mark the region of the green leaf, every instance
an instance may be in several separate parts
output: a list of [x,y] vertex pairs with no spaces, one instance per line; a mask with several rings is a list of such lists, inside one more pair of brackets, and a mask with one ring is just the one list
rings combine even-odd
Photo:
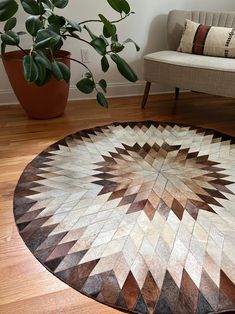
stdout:
[[57,61],[57,64],[62,74],[64,80],[68,83],[69,83],[71,77],[71,73],[69,67],[65,64],[61,62]]
[[120,0],[107,0],[107,1],[111,7],[115,10],[120,13],[122,13],[122,10]]
[[63,41],[60,37],[60,39],[52,48],[53,51],[57,51],[60,50],[63,45]]
[[[66,19],[67,23],[72,27],[73,31],[77,31],[81,32],[82,29],[80,25],[79,24],[79,23]],[[85,26],[84,27],[85,29]]]
[[56,7],[61,9],[66,7],[67,6],[69,1],[67,0],[52,0],[53,5]]
[[114,41],[116,37],[116,32],[117,30],[115,25],[113,23],[112,26],[113,29],[112,32],[114,35],[110,35],[110,33],[104,24],[103,29],[103,35],[107,38],[113,37],[112,38]]
[[[35,80],[36,85],[41,86],[45,85],[50,79],[52,74],[51,75],[50,67],[48,68],[48,65],[46,61],[45,63],[45,58],[41,56],[44,55],[43,52],[38,52],[34,58],[34,60],[37,66],[38,70],[38,77],[36,81]],[[50,66],[50,64],[47,58],[49,65]],[[43,63],[42,61],[43,59]]]
[[64,63],[57,61],[53,61],[51,64],[51,69],[53,74],[58,81],[64,80],[68,83],[70,80],[71,75],[70,70]]
[[133,43],[135,46],[137,51],[141,50],[140,49],[140,47],[135,43],[136,42],[129,38],[127,39],[123,42],[124,44],[129,43]]
[[5,21],[9,19],[16,13],[18,9],[18,5],[16,1],[14,0],[2,0],[0,3],[0,22]]
[[35,45],[35,49],[41,49],[50,47],[52,50],[56,44],[59,43],[59,42],[61,38],[58,34],[48,29],[42,29],[37,32],[36,41],[35,39],[36,44]]
[[21,2],[22,6],[25,11],[26,12],[31,15],[38,15],[43,14],[45,10],[44,9],[41,3],[40,5],[37,1],[31,0],[21,0]]
[[[45,71],[40,69],[39,72],[39,76],[36,81],[35,80],[36,85],[41,86],[45,85],[50,79],[52,75],[51,73],[52,72],[47,69]],[[43,72],[40,72],[41,71]]]
[[11,30],[16,26],[17,20],[15,17],[11,17],[5,24],[4,29],[5,32]]
[[99,38],[94,34],[93,34],[89,28],[85,25],[84,24],[84,29],[88,32],[92,40],[97,39],[95,38]]
[[38,69],[36,64],[32,56],[28,55],[25,55],[23,59],[23,64],[24,76],[27,82],[34,82],[38,77]]
[[105,18],[102,14],[99,14],[100,19],[104,25],[103,32],[104,36],[107,38],[112,37],[114,39],[116,33],[116,29],[115,25],[111,25],[113,24]]
[[42,65],[37,63],[35,58],[35,62],[37,66],[38,72],[38,77],[36,81],[35,82],[38,86],[42,86],[44,82],[46,75],[46,68]]
[[10,30],[11,31],[8,31],[2,34],[1,37],[2,42],[7,45],[17,46],[18,45],[20,41],[19,36],[18,34]]
[[111,45],[111,51],[116,53],[120,52],[125,48],[124,45],[123,45],[118,42],[113,42]]
[[44,15],[47,11],[48,14],[47,17],[51,14],[53,14],[53,4],[49,1],[51,0],[45,1],[41,0],[41,4],[45,12],[44,11]]
[[102,88],[105,93],[106,91],[107,87],[107,83],[106,80],[102,79],[98,82],[98,83],[101,88]]
[[15,1],[11,0],[2,0],[0,3],[0,10],[7,8],[5,7],[8,6],[9,6]]
[[137,75],[136,74],[132,68],[127,64],[127,62],[118,55],[116,54],[112,54],[111,57],[113,61],[117,64],[117,67],[121,75],[125,77],[128,80],[132,82],[136,82],[138,79]]
[[48,9],[52,9],[52,5],[53,6],[50,0],[41,0],[41,1],[43,4],[44,8],[47,7]]
[[55,47],[56,42],[54,38],[52,37],[48,37],[50,38],[47,38],[43,40],[40,41],[34,45],[34,49],[42,49],[49,48],[53,49],[54,45]]
[[65,24],[66,23],[66,19],[64,17],[52,14],[48,19],[49,24],[48,29],[49,29],[60,35],[61,29]]
[[26,30],[27,28],[28,33],[34,37],[36,36],[38,31],[43,28],[43,24],[39,17],[31,16],[27,18],[25,25],[26,25]]
[[109,64],[108,60],[106,56],[103,56],[101,60],[101,65],[103,72],[107,72],[109,68]]
[[76,85],[78,89],[82,92],[86,94],[92,93],[94,91],[95,85],[94,81],[88,78],[84,78],[80,80]]
[[59,66],[56,61],[53,61],[51,64],[51,70],[53,74],[56,79],[56,80],[61,81],[63,80],[63,75],[61,71]]
[[37,51],[35,54],[35,59],[36,63],[41,65],[48,69],[51,69],[51,64],[47,57],[46,56],[42,51]]
[[101,55],[104,56],[106,53],[106,45],[105,41],[101,38],[100,39],[99,37],[94,39],[90,42],[91,46]]
[[59,26],[55,24],[49,24],[48,27],[48,29],[58,34],[59,36],[60,34],[60,30],[61,30],[60,26]]
[[122,10],[125,14],[129,14],[130,12],[130,7],[127,1],[125,0],[120,0],[120,6]]
[[107,100],[104,95],[103,93],[99,92],[97,94],[97,100],[100,105],[106,108],[108,108],[108,104]]
[[51,15],[48,19],[48,22],[51,24],[58,25],[56,26],[61,27],[65,25],[66,20],[63,16],[53,15],[55,14]]
[[102,39],[103,40],[104,40],[106,47],[110,46],[109,45],[109,43],[107,39],[102,35],[101,35],[98,37]]

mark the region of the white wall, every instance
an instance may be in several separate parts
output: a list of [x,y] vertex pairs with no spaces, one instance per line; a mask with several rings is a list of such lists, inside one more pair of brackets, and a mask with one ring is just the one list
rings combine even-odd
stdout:
[[[115,96],[119,95],[138,94],[142,93],[143,89],[142,73],[143,67],[142,57],[147,53],[166,48],[166,21],[167,13],[172,9],[206,10],[221,11],[230,11],[235,10],[235,5],[234,0],[140,0],[129,0],[133,11],[135,11],[135,15],[130,16],[128,19],[117,24],[121,39],[125,40],[128,36],[135,40],[141,47],[141,51],[137,53],[131,44],[121,55],[135,68],[139,76],[140,82],[136,84],[132,84],[123,79],[113,65],[108,74],[104,75],[100,69],[100,58],[96,53],[91,50],[90,53],[91,63],[88,64],[98,79],[103,75],[109,83],[109,91],[108,95]],[[70,4],[63,13],[71,19],[79,21],[85,20],[91,18],[96,18],[97,14],[102,13],[108,17],[115,19],[119,17],[109,6],[106,0],[70,0]],[[0,63],[0,103],[16,102],[2,65]],[[85,97],[78,93],[74,86],[76,82],[80,77],[83,69],[73,63],[72,68],[73,77],[72,75],[70,98]],[[67,41],[65,45],[65,49],[70,49],[74,57],[80,58],[80,50],[82,46],[80,43],[72,39]],[[24,29],[22,18],[24,13],[18,13],[19,24],[19,28]],[[98,31],[99,24],[92,24],[94,32]],[[161,86],[156,86],[154,91],[159,91],[163,90]],[[26,37],[24,41],[27,46]]]

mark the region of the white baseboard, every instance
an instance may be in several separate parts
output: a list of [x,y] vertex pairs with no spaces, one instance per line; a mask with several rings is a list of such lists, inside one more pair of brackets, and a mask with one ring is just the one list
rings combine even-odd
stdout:
[[14,94],[14,92],[10,89],[5,89],[3,90],[4,89],[0,90],[0,105],[14,104],[18,104],[19,103],[17,99]]
[[[136,83],[124,82],[126,83],[112,83],[108,84],[107,92],[106,96],[109,98],[114,97],[119,97],[143,95],[144,91],[145,83],[144,81],[140,81]],[[0,92],[0,105],[15,104],[19,103],[12,90],[13,89],[2,89]],[[69,100],[89,99],[93,99],[96,97],[95,94],[83,94],[77,90],[76,86],[71,86],[69,94]],[[173,91],[173,89],[168,87],[163,87],[159,85],[153,84],[151,88],[150,94],[168,93]]]
[[[108,86],[106,96],[107,98],[116,97],[121,97],[134,96],[143,95],[145,86],[145,82],[144,81],[140,81],[136,83],[124,82],[126,83],[109,83]],[[94,94],[83,94],[79,92],[75,86],[72,86],[70,89],[69,99],[71,100],[86,99],[93,99],[97,96]],[[150,94],[154,94],[171,92],[174,91],[170,88],[165,88],[158,85],[153,84],[151,88]]]

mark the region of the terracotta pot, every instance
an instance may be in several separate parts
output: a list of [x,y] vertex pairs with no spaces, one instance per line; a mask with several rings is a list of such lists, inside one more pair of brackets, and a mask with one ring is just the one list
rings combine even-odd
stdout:
[[[5,53],[2,59],[7,74],[12,87],[17,98],[29,117],[36,119],[48,119],[56,117],[61,116],[64,112],[67,102],[69,90],[69,84],[64,81],[57,81],[53,76],[44,86],[40,86],[40,87],[33,83],[30,84],[25,81],[23,73],[22,59],[25,54],[21,51],[14,51]],[[64,58],[70,56],[69,52],[61,50],[57,52],[55,59],[66,64],[66,65],[70,67],[70,60]]]

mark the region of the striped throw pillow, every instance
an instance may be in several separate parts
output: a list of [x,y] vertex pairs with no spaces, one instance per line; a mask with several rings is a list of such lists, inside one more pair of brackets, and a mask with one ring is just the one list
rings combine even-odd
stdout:
[[209,26],[201,24],[188,20],[186,20],[186,25],[185,30],[182,36],[178,51],[186,53],[198,54],[199,55],[217,56],[222,57],[235,58],[235,28],[230,28]]

